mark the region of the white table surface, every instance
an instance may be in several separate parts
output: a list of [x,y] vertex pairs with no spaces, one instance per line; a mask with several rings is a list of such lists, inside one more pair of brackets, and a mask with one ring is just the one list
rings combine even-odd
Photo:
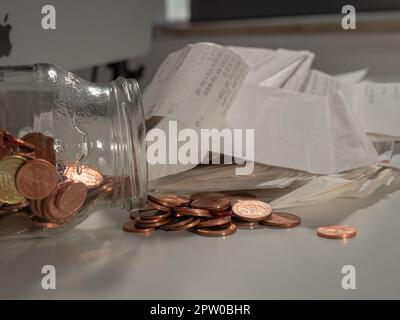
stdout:
[[[0,241],[0,298],[47,298],[62,299],[66,298],[147,299],[243,299],[290,298],[400,298],[400,231],[400,202],[399,181],[395,181],[390,187],[384,187],[368,199],[338,199],[323,205],[303,208],[293,211],[303,218],[302,225],[293,229],[279,230],[264,228],[253,230],[242,229],[232,236],[224,238],[211,238],[201,237],[188,232],[170,233],[158,231],[147,237],[123,232],[121,226],[128,216],[117,210],[96,213],[77,228],[55,238],[13,241]],[[348,224],[358,228],[359,236],[346,242],[319,238],[315,233],[315,227],[332,223]],[[349,264],[356,268],[356,290],[343,290],[341,286],[341,267]],[[54,265],[56,269],[56,290],[42,290],[42,265]]]

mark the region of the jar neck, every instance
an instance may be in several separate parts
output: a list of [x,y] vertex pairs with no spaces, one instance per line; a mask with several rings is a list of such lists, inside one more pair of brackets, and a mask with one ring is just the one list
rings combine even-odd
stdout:
[[112,119],[113,127],[111,130],[114,140],[114,148],[112,148],[116,165],[115,175],[116,174],[129,179],[121,185],[124,190],[119,191],[128,197],[119,205],[126,210],[130,210],[135,207],[144,206],[147,196],[148,177],[147,172],[146,149],[146,131],[144,114],[141,96],[139,86],[136,80],[120,77],[111,83],[111,100],[115,99],[114,103],[110,104],[116,109],[112,111]]

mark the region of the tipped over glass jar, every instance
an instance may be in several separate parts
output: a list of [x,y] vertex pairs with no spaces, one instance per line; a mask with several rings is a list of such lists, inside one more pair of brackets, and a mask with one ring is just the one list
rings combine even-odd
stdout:
[[0,239],[10,239],[48,236],[72,228],[87,218],[92,212],[105,207],[119,207],[129,211],[133,208],[142,206],[147,196],[147,168],[145,139],[146,129],[139,87],[135,80],[120,78],[108,84],[96,84],[88,82],[56,66],[48,64],[36,64],[31,66],[0,67]]

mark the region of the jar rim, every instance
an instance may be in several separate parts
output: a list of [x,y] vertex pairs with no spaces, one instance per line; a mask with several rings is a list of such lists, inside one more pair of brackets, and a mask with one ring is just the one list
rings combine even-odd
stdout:
[[119,110],[119,126],[125,129],[126,137],[126,151],[128,155],[125,159],[128,163],[124,164],[130,179],[130,184],[132,188],[132,192],[129,203],[125,203],[121,206],[130,211],[133,207],[139,207],[144,206],[147,198],[148,184],[148,177],[146,153],[146,128],[144,112],[140,90],[138,82],[134,79],[127,79],[119,76],[116,80],[112,81],[112,86],[115,93],[116,105]]

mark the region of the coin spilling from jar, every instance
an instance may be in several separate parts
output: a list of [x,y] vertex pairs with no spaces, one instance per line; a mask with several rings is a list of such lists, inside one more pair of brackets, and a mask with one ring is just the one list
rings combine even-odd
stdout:
[[[269,204],[246,194],[235,194],[229,195],[213,192],[203,192],[186,196],[173,194],[161,195],[149,195],[146,207],[133,210],[130,216],[130,220],[123,225],[123,231],[147,235],[157,230],[174,232],[186,230],[198,235],[210,237],[222,237],[233,235],[240,228],[254,229],[264,226],[275,229],[284,229],[296,227],[301,224],[301,218],[291,213],[273,211]],[[356,236],[355,228],[336,226],[334,228],[318,228],[317,235],[332,239],[346,239]]]
[[54,139],[41,133],[33,132],[18,138],[0,128],[0,235],[11,235],[43,229],[54,229],[59,228],[69,222],[72,218],[86,207],[102,199],[116,200],[122,196],[121,185],[127,181],[120,177],[104,177],[99,170],[88,165],[58,161],[54,147]]

